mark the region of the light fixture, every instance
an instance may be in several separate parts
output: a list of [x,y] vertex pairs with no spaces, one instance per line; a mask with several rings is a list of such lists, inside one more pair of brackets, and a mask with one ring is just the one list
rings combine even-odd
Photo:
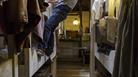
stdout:
[[77,18],[76,17],[73,21],[73,25],[78,25],[79,23],[79,22]]

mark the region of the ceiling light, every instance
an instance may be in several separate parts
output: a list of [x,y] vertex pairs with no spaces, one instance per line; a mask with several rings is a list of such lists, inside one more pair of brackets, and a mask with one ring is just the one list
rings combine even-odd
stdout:
[[79,25],[79,22],[77,18],[75,18],[73,22],[73,25]]

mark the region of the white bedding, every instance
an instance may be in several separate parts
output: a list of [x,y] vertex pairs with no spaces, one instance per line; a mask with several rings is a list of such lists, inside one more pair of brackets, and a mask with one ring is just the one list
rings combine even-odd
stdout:
[[109,56],[102,53],[100,53],[96,51],[95,50],[95,55],[96,57],[103,65],[112,75],[113,71],[114,63],[115,54],[115,50],[112,50],[109,55]]

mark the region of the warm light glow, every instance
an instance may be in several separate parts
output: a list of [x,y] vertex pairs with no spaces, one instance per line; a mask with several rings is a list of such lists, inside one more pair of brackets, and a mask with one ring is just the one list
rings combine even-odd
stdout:
[[79,23],[79,21],[75,18],[74,22],[73,20],[73,25],[78,25]]

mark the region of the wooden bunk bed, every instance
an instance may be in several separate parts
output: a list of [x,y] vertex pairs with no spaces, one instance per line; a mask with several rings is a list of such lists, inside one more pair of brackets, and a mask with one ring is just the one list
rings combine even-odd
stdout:
[[[24,55],[23,54],[24,58],[24,64],[19,65],[21,64],[19,62],[20,60],[19,55],[21,54],[16,52],[16,48],[14,44],[14,36],[12,35],[8,35],[10,36],[6,36],[9,38],[7,42],[8,42],[8,47],[4,48],[1,48],[0,51],[0,59],[1,57],[0,66],[0,77],[33,77],[34,74],[48,61],[48,57],[46,55],[42,56],[41,57],[37,56],[36,50],[34,50],[30,47],[31,48],[26,48],[22,49],[25,51],[23,51]],[[50,72],[48,73],[52,73],[53,77],[56,77],[56,49],[57,51],[56,46],[56,41],[55,39],[55,44],[54,51],[51,56],[50,56],[53,61],[49,67],[50,67]],[[30,43],[31,45],[31,42]]]
[[[41,56],[38,56],[37,53],[36,49],[32,49],[32,47],[28,48],[25,48],[24,51],[24,64],[22,65],[23,64],[19,65],[19,72],[20,76],[18,77],[32,77],[44,64],[48,61],[49,57],[45,55]],[[56,69],[55,65],[56,67],[56,50],[57,52],[56,45],[56,39],[54,43],[55,43],[54,51],[50,56],[50,57],[53,62],[52,64],[55,66],[50,66],[48,67],[51,67],[51,71],[55,71],[54,72],[55,74],[56,70]],[[54,69],[53,67],[54,67],[55,67]],[[51,72],[49,72],[51,73],[53,72]],[[30,43],[31,45],[31,42]]]

